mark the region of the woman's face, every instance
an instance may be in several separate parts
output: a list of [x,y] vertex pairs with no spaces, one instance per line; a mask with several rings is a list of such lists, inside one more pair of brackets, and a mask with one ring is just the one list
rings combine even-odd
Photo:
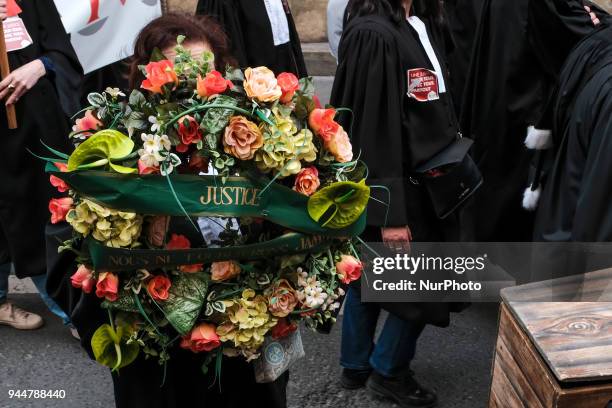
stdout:
[[[185,42],[183,45],[185,49],[190,50],[191,56],[195,59],[199,59],[206,52],[212,52],[212,50],[208,43],[204,42]],[[173,61],[176,56],[176,52],[174,49],[175,46],[171,46],[161,51],[169,60]]]

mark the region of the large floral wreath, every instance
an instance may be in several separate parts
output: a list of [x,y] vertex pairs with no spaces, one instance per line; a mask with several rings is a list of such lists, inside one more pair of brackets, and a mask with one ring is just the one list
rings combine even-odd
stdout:
[[[110,322],[100,327],[91,339],[96,361],[116,370],[129,364],[141,353],[165,363],[169,358],[169,348],[176,346],[207,355],[207,363],[224,354],[255,359],[267,335],[279,339],[295,331],[301,320],[314,329],[333,322],[344,293],[343,286],[360,277],[362,266],[354,244],[365,223],[365,208],[369,198],[365,166],[354,158],[348,134],[335,120],[336,110],[319,108],[311,80],[284,73],[277,76],[265,67],[237,70],[228,68],[226,75],[214,70],[214,56],[209,53],[195,60],[179,39],[173,62],[156,50],[149,64],[142,67],[144,92],[135,89],[127,96],[116,88],[88,95],[89,107],[79,113],[71,138],[77,148],[70,156],[49,148],[58,158],[47,159],[52,185],[69,196],[51,201],[52,223],[66,221],[73,227],[73,238],[61,248],[78,252],[78,268],[71,279],[72,285],[103,300],[101,306],[109,311]],[[189,236],[172,231],[177,218],[193,229],[213,225],[218,231],[214,239],[193,245]]]

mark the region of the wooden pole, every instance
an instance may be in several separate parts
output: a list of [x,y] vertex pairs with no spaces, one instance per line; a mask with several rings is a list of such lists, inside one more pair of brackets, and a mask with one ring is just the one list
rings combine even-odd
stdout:
[[[0,70],[2,79],[6,78],[10,73],[10,69],[7,50],[3,28],[3,24],[0,23]],[[18,125],[17,126],[17,121],[16,112],[14,104],[13,105],[5,106],[8,124],[9,129],[16,129]]]

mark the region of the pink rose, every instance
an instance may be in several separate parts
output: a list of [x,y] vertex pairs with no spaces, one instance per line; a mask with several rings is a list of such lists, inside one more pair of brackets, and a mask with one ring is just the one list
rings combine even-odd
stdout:
[[257,150],[262,147],[264,143],[263,136],[257,125],[246,118],[242,116],[233,116],[230,120],[229,124],[226,128],[223,138],[224,152],[242,160],[249,160],[253,158]]
[[233,261],[226,261],[224,262],[216,262],[212,263],[211,268],[211,275],[212,281],[219,282],[230,280],[236,277],[240,274],[241,270],[240,265]]
[[65,198],[51,199],[49,203],[49,210],[51,213],[51,223],[56,224],[65,221],[67,213],[72,209],[73,203],[73,199],[69,197]]
[[217,335],[215,326],[208,323],[203,323],[193,328],[190,333],[183,337],[179,347],[190,350],[195,353],[208,352],[217,348],[222,344],[218,335]]
[[[66,192],[69,190],[69,186],[61,179],[51,174],[50,178],[50,182],[52,186],[56,187],[59,192],[62,193]],[[54,163],[54,164],[60,172],[67,172],[67,165],[63,163],[57,162],[59,163]]]
[[352,256],[348,255],[342,255],[340,261],[336,265],[336,269],[338,274],[343,275],[340,279],[343,283],[348,284],[361,278],[363,266],[361,262]]
[[158,275],[149,280],[147,284],[147,291],[153,300],[158,301],[166,301],[169,297],[169,290],[171,286],[171,281],[167,277],[162,275]]
[[140,175],[156,174],[160,174],[160,170],[159,166],[153,167],[147,167],[145,163],[141,160],[139,160],[138,163],[138,170]]
[[86,110],[84,117],[76,120],[72,130],[75,132],[79,132],[81,136],[85,136],[86,137],[91,135],[91,131],[95,131],[101,128],[103,124],[99,119],[95,117],[92,110]]
[[109,272],[105,272],[98,275],[98,280],[96,286],[96,296],[100,298],[104,298],[110,302],[116,301],[118,297],[118,289],[119,281],[118,276]]
[[248,97],[265,103],[270,102],[274,102],[280,99],[283,93],[273,72],[269,69],[265,67],[258,67],[256,68],[247,68],[245,71],[245,80],[243,84],[246,93]]
[[296,178],[293,190],[304,195],[309,196],[315,193],[320,186],[320,181],[318,175],[319,174],[317,168],[313,166],[306,168],[302,169]]
[[87,294],[91,293],[97,281],[93,277],[93,271],[89,269],[84,265],[80,265],[77,270],[75,274],[71,278],[71,283],[73,287],[82,289]]
[[338,130],[325,145],[326,149],[333,155],[338,162],[342,163],[346,163],[352,161],[353,157],[353,152],[351,143],[348,135],[346,131],[341,127]]
[[287,280],[281,279],[274,283],[267,291],[268,301],[268,309],[273,316],[278,317],[285,317],[295,310],[298,303],[298,297],[296,292]]

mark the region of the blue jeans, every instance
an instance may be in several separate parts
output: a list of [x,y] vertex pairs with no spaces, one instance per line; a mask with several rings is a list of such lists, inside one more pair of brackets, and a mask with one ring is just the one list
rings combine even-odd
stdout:
[[417,341],[425,326],[424,324],[407,321],[401,319],[392,314],[389,314],[377,342],[373,343],[378,320],[381,310],[379,305],[374,303],[362,303],[360,293],[353,288],[349,288],[345,302],[341,349],[341,366],[348,369],[359,370],[374,370],[385,377],[395,377],[404,374],[409,368],[411,362],[415,355]]
[[[36,287],[42,299],[50,311],[61,319],[65,325],[69,325],[71,322],[69,317],[61,309],[49,296],[46,290],[46,275],[41,275],[30,278]],[[9,282],[9,277],[11,270],[11,264],[0,265],[0,304],[5,303],[7,299]]]

